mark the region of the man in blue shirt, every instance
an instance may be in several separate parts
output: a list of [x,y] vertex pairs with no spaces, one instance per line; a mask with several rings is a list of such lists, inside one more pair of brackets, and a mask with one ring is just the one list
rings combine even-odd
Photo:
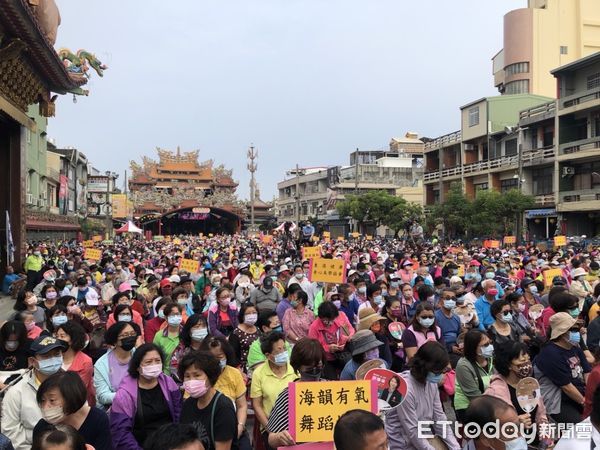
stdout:
[[459,318],[453,311],[456,305],[456,293],[454,289],[450,288],[444,288],[440,295],[439,308],[435,313],[436,323],[440,328],[453,366],[454,367],[462,355],[460,350],[456,343],[457,338],[461,331],[461,322]]
[[482,282],[482,287],[484,291],[484,295],[479,298],[475,303],[475,308],[480,322],[479,327],[480,330],[484,331],[496,321],[490,311],[491,305],[497,298],[498,294],[498,290],[496,286],[496,281],[492,279],[487,279]]
[[12,266],[8,266],[7,269],[6,274],[3,280],[2,285],[2,293],[7,295],[10,294],[10,288],[12,284],[13,283],[21,278],[20,276],[14,273],[14,270]]

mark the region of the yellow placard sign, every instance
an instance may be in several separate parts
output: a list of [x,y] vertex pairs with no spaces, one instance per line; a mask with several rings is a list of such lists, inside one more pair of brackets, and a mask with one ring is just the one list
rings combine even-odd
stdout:
[[86,248],[84,254],[84,258],[85,260],[89,260],[100,261],[102,257],[102,252],[100,249],[88,248],[90,247]]
[[516,236],[504,236],[503,240],[504,242],[504,244],[515,244],[516,242]]
[[197,273],[199,270],[200,262],[195,260],[187,259],[181,259],[179,263],[179,269],[182,270],[186,271],[190,273]]
[[552,282],[553,278],[556,276],[562,276],[562,270],[560,269],[551,269],[543,271],[544,285],[547,287],[551,287],[553,283]]
[[261,237],[261,241],[266,244],[268,244],[272,242],[273,236],[271,235],[265,235]]
[[174,238],[172,241],[173,244],[176,245],[181,245],[182,242],[181,239],[177,238]]
[[342,283],[346,283],[346,265],[344,260],[338,259],[333,259],[315,258],[310,260],[310,268],[309,266],[310,274],[309,279],[313,282]]
[[302,247],[302,258],[303,260],[315,258],[321,258],[321,247],[319,246],[316,246],[312,247]]
[[297,442],[327,442],[333,440],[333,429],[339,417],[348,411],[358,409],[377,413],[377,385],[375,381],[369,380],[357,380],[355,381],[307,382],[299,383],[290,383],[288,389],[290,435]]
[[458,276],[460,277],[464,277],[465,275],[465,268],[463,264],[459,265],[458,266]]
[[100,235],[96,235],[92,236],[92,241],[95,242],[101,242],[103,239],[104,238]]
[[322,235],[324,239],[330,239],[331,237],[331,233],[328,231],[324,231]]
[[371,235],[367,235],[366,238],[367,241],[369,241],[373,240],[373,236]]
[[567,240],[566,236],[562,235],[558,236],[555,236],[554,239],[554,245],[558,247],[567,245]]
[[360,235],[360,233],[356,232],[352,232],[351,235],[354,238],[358,238]]
[[165,237],[165,241],[171,242],[170,241],[172,240],[170,235],[166,235]]
[[345,241],[345,238],[342,236],[338,236],[337,239],[337,241]]
[[212,238],[214,236],[213,233],[209,233],[208,236],[210,238]]
[[94,247],[94,241],[92,240],[84,240],[82,244],[84,248]]

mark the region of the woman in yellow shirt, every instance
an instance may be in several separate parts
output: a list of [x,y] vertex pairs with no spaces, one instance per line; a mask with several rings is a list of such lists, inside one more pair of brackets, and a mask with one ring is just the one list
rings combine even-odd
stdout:
[[203,340],[200,347],[200,351],[208,351],[219,360],[221,368],[221,373],[217,381],[214,386],[215,389],[231,399],[235,406],[238,424],[237,429],[239,450],[251,450],[250,440],[246,430],[247,413],[246,384],[241,372],[237,367],[237,362],[233,348],[231,346],[224,337],[210,336]]

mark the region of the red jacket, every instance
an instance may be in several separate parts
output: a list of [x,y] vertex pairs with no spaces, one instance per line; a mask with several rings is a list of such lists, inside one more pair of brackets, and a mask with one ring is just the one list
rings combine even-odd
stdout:
[[329,348],[329,344],[336,344],[344,347],[347,341],[354,335],[355,331],[344,312],[340,311],[338,316],[328,328],[325,327],[321,319],[317,318],[309,327],[308,336],[313,339],[317,339],[321,344],[325,351],[327,360],[332,360],[335,358]]

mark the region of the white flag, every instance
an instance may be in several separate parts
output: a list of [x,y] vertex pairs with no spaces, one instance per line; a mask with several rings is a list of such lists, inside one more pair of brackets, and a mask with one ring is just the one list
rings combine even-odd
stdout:
[[6,210],[6,244],[7,262],[8,266],[14,262],[14,253],[15,249],[12,235],[11,226],[8,210]]

